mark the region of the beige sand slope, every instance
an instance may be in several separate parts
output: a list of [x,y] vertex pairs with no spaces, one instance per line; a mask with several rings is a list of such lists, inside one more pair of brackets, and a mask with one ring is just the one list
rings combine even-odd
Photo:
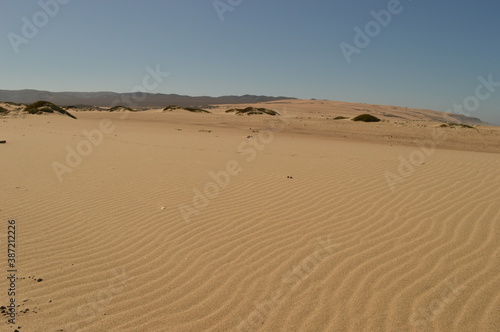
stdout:
[[[0,138],[9,141],[1,146],[0,243],[5,243],[8,219],[16,219],[18,227],[18,311],[16,327],[1,323],[1,331],[12,331],[20,325],[22,331],[156,331],[500,331],[500,226],[500,136],[497,127],[457,128],[436,128],[439,122],[394,119],[372,124],[327,119],[342,113],[314,103],[297,101],[272,107],[285,115],[279,120],[266,116],[243,117],[223,114],[223,110],[210,114],[152,111],[133,113],[78,112],[78,120],[58,115],[0,118]],[[102,142],[97,134],[93,146],[81,132],[105,129]],[[0,305],[7,305],[7,280],[0,281]],[[84,151],[85,156],[68,160],[75,164],[67,166],[68,149]],[[53,168],[54,161],[71,169],[59,178]]]

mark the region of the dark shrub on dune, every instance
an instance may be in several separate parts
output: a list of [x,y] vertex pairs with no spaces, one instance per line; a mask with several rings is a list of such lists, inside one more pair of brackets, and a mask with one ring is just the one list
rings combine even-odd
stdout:
[[475,127],[465,124],[464,124],[447,123],[443,124],[442,124],[438,127],[449,128],[453,128],[457,126],[460,127],[470,129],[476,129]]
[[353,121],[371,122],[378,122],[382,121],[378,118],[372,115],[368,114],[362,114],[358,116],[357,116],[351,120]]
[[76,119],[76,117],[60,107],[50,102],[46,101],[37,101],[37,102],[27,105],[24,111],[30,114],[37,114],[52,113],[57,112],[61,114],[66,115],[72,118]]
[[192,107],[186,107],[183,109],[190,112],[201,113],[211,113],[208,111],[200,108]]
[[117,105],[119,106],[115,106],[109,109],[110,112],[121,111],[125,110],[128,111],[132,112],[135,111],[135,110],[129,107],[123,106]]
[[226,113],[230,113],[233,112],[237,115],[256,115],[265,114],[273,116],[281,115],[277,112],[269,109],[264,108],[246,107],[248,108],[240,109],[232,109],[226,110]]
[[166,111],[170,111],[178,109],[181,109],[181,107],[177,105],[170,105],[166,107],[162,110]]
[[182,109],[190,112],[199,113],[212,113],[208,111],[197,107],[182,107],[175,105],[169,105],[162,110],[165,111],[171,111],[179,109]]

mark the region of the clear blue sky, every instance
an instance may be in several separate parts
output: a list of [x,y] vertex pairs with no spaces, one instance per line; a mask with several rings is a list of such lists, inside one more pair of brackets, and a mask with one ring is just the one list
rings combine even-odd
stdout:
[[[60,9],[37,34],[18,46],[19,52],[15,53],[8,34],[12,32],[22,37],[23,16],[33,23],[33,16],[42,10],[39,1],[3,0],[0,15],[0,89],[36,89],[56,91],[106,91],[129,92],[133,87],[141,84],[147,65],[171,73],[154,92],[217,96],[235,94],[281,95],[307,99],[311,98],[398,105],[447,111],[454,103],[461,104],[467,96],[474,96],[479,76],[493,75],[493,80],[500,82],[500,45],[499,41],[500,5],[499,0],[401,0],[402,12],[392,15],[392,21],[372,38],[370,44],[352,56],[352,62],[348,64],[339,46],[342,41],[354,45],[355,26],[365,29],[366,24],[374,20],[369,11],[387,9],[390,0],[357,1],[351,0],[231,0],[237,6],[224,13],[221,21],[211,0],[106,0],[71,0]],[[469,115],[500,124],[500,86]]]

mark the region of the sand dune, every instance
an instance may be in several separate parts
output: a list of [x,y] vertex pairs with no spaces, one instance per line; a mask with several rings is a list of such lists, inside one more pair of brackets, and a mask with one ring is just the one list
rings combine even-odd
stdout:
[[[0,146],[2,164],[0,210],[5,230],[9,219],[15,219],[18,226],[18,310],[16,327],[2,323],[2,331],[12,331],[19,326],[25,331],[374,331],[500,331],[499,255],[500,251],[500,137],[498,128],[481,126],[474,129],[438,127],[443,122],[429,119],[424,111],[407,119],[383,116],[384,122],[370,124],[330,119],[334,116],[360,114],[349,106],[317,101],[290,101],[261,104],[285,115],[281,117],[227,115],[222,106],[211,114],[151,111],[132,113],[78,112],[78,120],[56,115],[0,118],[0,138],[8,141]],[[376,112],[410,117],[402,111],[382,107]],[[4,278],[0,305],[7,305],[6,290],[8,286]],[[54,162],[67,167],[63,173],[54,170]],[[6,232],[1,233],[0,241],[7,241]],[[82,131],[90,133],[94,143]]]

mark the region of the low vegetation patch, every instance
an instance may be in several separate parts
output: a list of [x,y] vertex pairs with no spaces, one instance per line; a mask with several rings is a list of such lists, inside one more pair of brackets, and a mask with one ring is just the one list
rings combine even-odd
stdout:
[[335,120],[339,120],[348,119],[348,117],[340,116],[338,116],[333,119]]
[[454,126],[459,126],[463,128],[474,129],[476,128],[470,125],[464,124],[458,124]]
[[353,121],[371,122],[378,122],[382,121],[378,118],[372,115],[368,114],[362,114],[358,116],[357,116],[351,120]]
[[10,111],[0,106],[0,115],[5,115],[9,113]]
[[192,107],[186,107],[183,109],[190,112],[201,113],[211,113],[208,111],[200,108]]
[[119,106],[115,106],[109,109],[110,112],[121,111],[127,111],[134,112],[135,110],[129,107],[118,105]]
[[37,114],[52,113],[57,112],[61,114],[66,115],[72,118],[76,119],[76,117],[60,107],[50,102],[46,101],[37,101],[37,102],[30,104],[25,107],[24,112],[26,112],[30,114]]
[[66,109],[89,109],[96,108],[96,109],[100,107],[98,107],[90,105],[68,105],[70,106],[65,106]]
[[42,108],[38,108],[38,112],[43,113],[54,113],[54,110],[52,108],[48,107],[40,107]]
[[273,116],[276,116],[281,115],[277,112],[269,109],[264,108],[246,107],[248,108],[240,109],[236,109],[238,108],[226,110],[226,113],[230,113],[233,112],[237,115],[256,115],[265,114]]
[[441,124],[440,127],[449,128],[459,127],[471,129],[476,129],[475,127],[465,124],[464,124],[446,123],[445,124]]
[[64,109],[68,110],[83,111],[108,111],[107,109],[103,109],[97,106],[85,105],[68,105],[70,106],[65,106]]
[[6,101],[8,102],[2,102],[2,103],[13,106],[24,106],[24,104],[12,102]]
[[190,112],[199,113],[212,113],[204,109],[196,107],[183,107],[176,105],[169,105],[162,110],[165,111],[171,111],[179,109],[181,110],[185,110]]
[[166,107],[162,110],[165,111],[172,111],[177,109],[181,109],[181,107],[177,105],[170,105]]

